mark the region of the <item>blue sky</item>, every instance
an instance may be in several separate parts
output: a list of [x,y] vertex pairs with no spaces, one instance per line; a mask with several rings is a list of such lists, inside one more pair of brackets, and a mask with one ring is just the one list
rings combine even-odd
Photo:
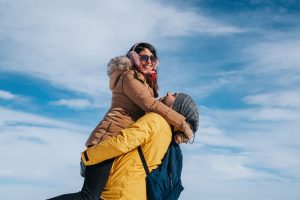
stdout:
[[184,157],[183,177],[184,191],[180,199],[230,200],[271,199],[277,200],[286,199],[293,200],[300,196],[300,137],[299,133],[300,111],[300,2],[296,0],[283,0],[271,1],[261,0],[235,1],[223,0],[165,1],[161,0],[149,1],[144,0],[104,1],[91,0],[85,1],[41,1],[1,0],[0,5],[0,155],[2,159],[0,165],[0,199],[13,199],[38,200],[64,193],[78,191],[83,183],[79,173],[80,152],[84,149],[84,144],[91,131],[107,110],[110,104],[110,94],[106,72],[106,66],[110,59],[116,56],[124,55],[135,42],[144,41],[152,43],[157,49],[160,60],[159,74],[160,96],[168,91],[186,92],[194,97],[200,109],[200,127],[193,145],[182,145]]

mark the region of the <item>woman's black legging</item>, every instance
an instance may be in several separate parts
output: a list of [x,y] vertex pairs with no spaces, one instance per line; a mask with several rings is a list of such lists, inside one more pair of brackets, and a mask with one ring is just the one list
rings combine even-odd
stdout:
[[103,190],[108,179],[109,175],[114,159],[114,158],[107,160],[98,164],[86,167],[84,183],[81,191],[80,192],[61,195],[47,200],[99,200],[101,194]]

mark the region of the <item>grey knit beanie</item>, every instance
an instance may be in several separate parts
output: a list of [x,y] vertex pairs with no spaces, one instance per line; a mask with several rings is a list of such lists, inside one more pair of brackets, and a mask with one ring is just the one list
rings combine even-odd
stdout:
[[186,122],[190,124],[191,126],[192,131],[193,131],[195,135],[196,130],[197,131],[199,124],[199,116],[198,109],[196,104],[190,96],[184,93],[177,93],[177,95],[172,107],[173,109],[182,115],[186,118]]

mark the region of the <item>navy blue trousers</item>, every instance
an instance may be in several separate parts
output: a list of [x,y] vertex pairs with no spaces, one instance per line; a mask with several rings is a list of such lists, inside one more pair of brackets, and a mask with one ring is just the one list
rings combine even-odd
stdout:
[[80,192],[66,194],[62,195],[49,199],[47,200],[99,200],[102,192],[108,179],[109,175],[114,159],[113,157],[112,159],[108,160],[105,161],[95,165],[89,166],[86,167],[85,177],[83,186]]

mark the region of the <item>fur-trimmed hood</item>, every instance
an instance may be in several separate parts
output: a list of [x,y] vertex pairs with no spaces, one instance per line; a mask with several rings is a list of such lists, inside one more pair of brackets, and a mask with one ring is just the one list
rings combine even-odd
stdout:
[[112,91],[114,89],[122,73],[127,70],[132,69],[132,65],[133,67],[131,60],[125,56],[119,56],[110,60],[107,67],[107,74],[109,77],[109,87]]

